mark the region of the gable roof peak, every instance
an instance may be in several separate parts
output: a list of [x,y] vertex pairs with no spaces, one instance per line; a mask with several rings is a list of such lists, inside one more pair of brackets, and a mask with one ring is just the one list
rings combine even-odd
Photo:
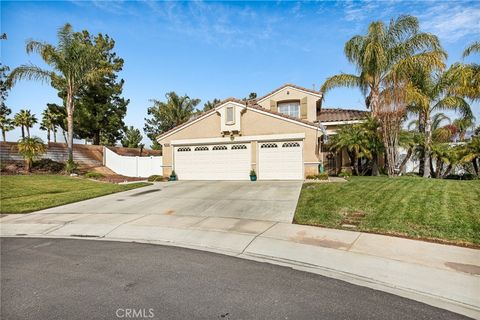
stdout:
[[261,97],[257,99],[257,102],[261,101],[279,91],[284,89],[288,87],[292,87],[291,88],[303,91],[319,96],[320,98],[322,97],[322,93],[319,91],[318,91],[300,86],[291,83],[287,83],[283,85],[272,91]]

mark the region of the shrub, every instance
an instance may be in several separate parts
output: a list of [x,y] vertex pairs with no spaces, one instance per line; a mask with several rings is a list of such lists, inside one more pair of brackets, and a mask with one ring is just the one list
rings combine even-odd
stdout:
[[255,170],[252,169],[250,172],[250,176],[256,176],[256,174]]
[[328,180],[328,174],[324,172],[322,173],[320,173],[316,176],[318,180]]
[[33,162],[33,169],[41,171],[44,171],[52,173],[58,173],[64,170],[65,166],[64,164],[50,159],[41,159]]
[[84,176],[85,178],[94,179],[100,179],[106,177],[102,174],[97,172],[87,172]]
[[164,181],[164,177],[160,175],[152,175],[148,177],[148,181],[151,182],[155,182]]
[[65,163],[65,168],[66,172],[71,174],[76,172],[78,168],[78,164],[76,163],[72,160],[67,160],[66,165]]
[[306,179],[310,180],[314,180],[318,178],[317,177],[316,175],[308,175],[307,174]]
[[349,172],[343,171],[340,173],[339,172],[339,176],[344,178],[348,178],[352,176],[353,175]]
[[170,176],[171,177],[176,177],[177,176],[175,170],[173,170]]

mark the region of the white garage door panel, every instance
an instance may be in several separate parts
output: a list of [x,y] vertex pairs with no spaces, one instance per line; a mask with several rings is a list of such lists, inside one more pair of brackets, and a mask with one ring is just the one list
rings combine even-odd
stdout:
[[284,142],[273,142],[259,143],[259,168],[258,177],[262,180],[299,180],[303,179],[303,141],[286,141]]
[[249,142],[241,144],[233,144],[192,146],[176,147],[174,157],[175,164],[174,168],[179,179],[184,180],[248,180],[251,167],[251,150]]

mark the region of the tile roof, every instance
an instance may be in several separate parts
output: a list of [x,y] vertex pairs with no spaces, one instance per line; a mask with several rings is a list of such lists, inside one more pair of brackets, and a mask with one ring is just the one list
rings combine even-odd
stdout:
[[350,109],[330,108],[322,108],[319,114],[317,114],[317,120],[324,122],[348,121],[357,120],[362,120],[366,118],[370,113],[369,111],[355,110]]
[[256,101],[259,101],[269,96],[282,89],[286,87],[290,87],[305,91],[315,94],[319,95],[323,95],[318,91],[317,91],[303,87],[296,85],[288,83],[287,83],[276,89],[261,97],[256,99]]

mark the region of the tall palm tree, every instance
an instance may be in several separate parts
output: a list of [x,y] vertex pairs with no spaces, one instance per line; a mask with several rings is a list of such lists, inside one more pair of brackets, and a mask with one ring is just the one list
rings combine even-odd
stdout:
[[42,120],[40,124],[40,129],[46,131],[47,131],[47,140],[49,144],[51,140],[51,133],[53,133],[54,142],[56,142],[56,133],[57,115],[50,109],[48,108],[43,111],[42,116]]
[[100,53],[98,49],[84,42],[81,35],[73,32],[71,25],[67,23],[57,31],[58,42],[57,46],[42,42],[31,40],[27,42],[26,49],[27,53],[35,53],[39,54],[46,64],[50,66],[52,70],[43,69],[33,64],[28,64],[22,65],[14,69],[9,76],[9,80],[12,85],[17,81],[23,79],[45,81],[55,83],[65,91],[66,95],[64,103],[65,103],[67,114],[67,123],[68,139],[67,139],[69,162],[73,162],[73,120],[75,108],[75,97],[81,87],[87,83],[96,79],[109,72],[111,67],[100,64]]
[[473,165],[474,170],[477,176],[480,174],[479,170],[480,154],[480,136],[474,136],[464,147],[462,151],[462,161],[466,162],[471,161]]
[[475,119],[474,117],[471,117],[467,118],[456,119],[453,121],[453,125],[457,131],[458,132],[458,136],[460,141],[464,141],[465,139],[466,134],[469,129],[473,129],[475,126]]
[[23,138],[25,138],[25,129],[27,133],[26,137],[30,138],[30,129],[34,124],[38,122],[37,117],[33,114],[32,114],[30,110],[21,109],[14,117],[14,121],[13,119],[15,125],[21,127],[22,137]]
[[30,173],[33,160],[39,157],[39,156],[47,151],[46,145],[44,145],[42,140],[38,137],[29,137],[20,139],[17,146],[19,154],[20,154],[24,157],[26,165],[26,170]]
[[423,176],[427,178],[431,176],[430,157],[433,130],[432,129],[432,116],[436,111],[450,110],[459,112],[464,119],[473,118],[473,114],[469,104],[463,97],[463,95],[457,94],[456,89],[458,86],[457,80],[451,76],[451,72],[455,72],[452,68],[444,72],[432,73],[428,69],[418,68],[416,73],[412,78],[412,86],[411,88],[409,111],[418,115],[419,132],[424,135],[423,156],[420,170],[423,171]]
[[366,97],[366,106],[371,109],[374,117],[380,110],[380,95],[386,82],[390,82],[392,78],[398,79],[405,78],[409,75],[415,65],[433,68],[444,68],[444,62],[446,54],[441,47],[438,38],[432,34],[420,32],[418,18],[406,15],[393,20],[387,25],[380,21],[370,23],[367,35],[356,35],[345,44],[344,52],[348,60],[356,67],[358,74],[340,74],[327,78],[320,91],[325,95],[330,90],[337,87],[358,87]]

